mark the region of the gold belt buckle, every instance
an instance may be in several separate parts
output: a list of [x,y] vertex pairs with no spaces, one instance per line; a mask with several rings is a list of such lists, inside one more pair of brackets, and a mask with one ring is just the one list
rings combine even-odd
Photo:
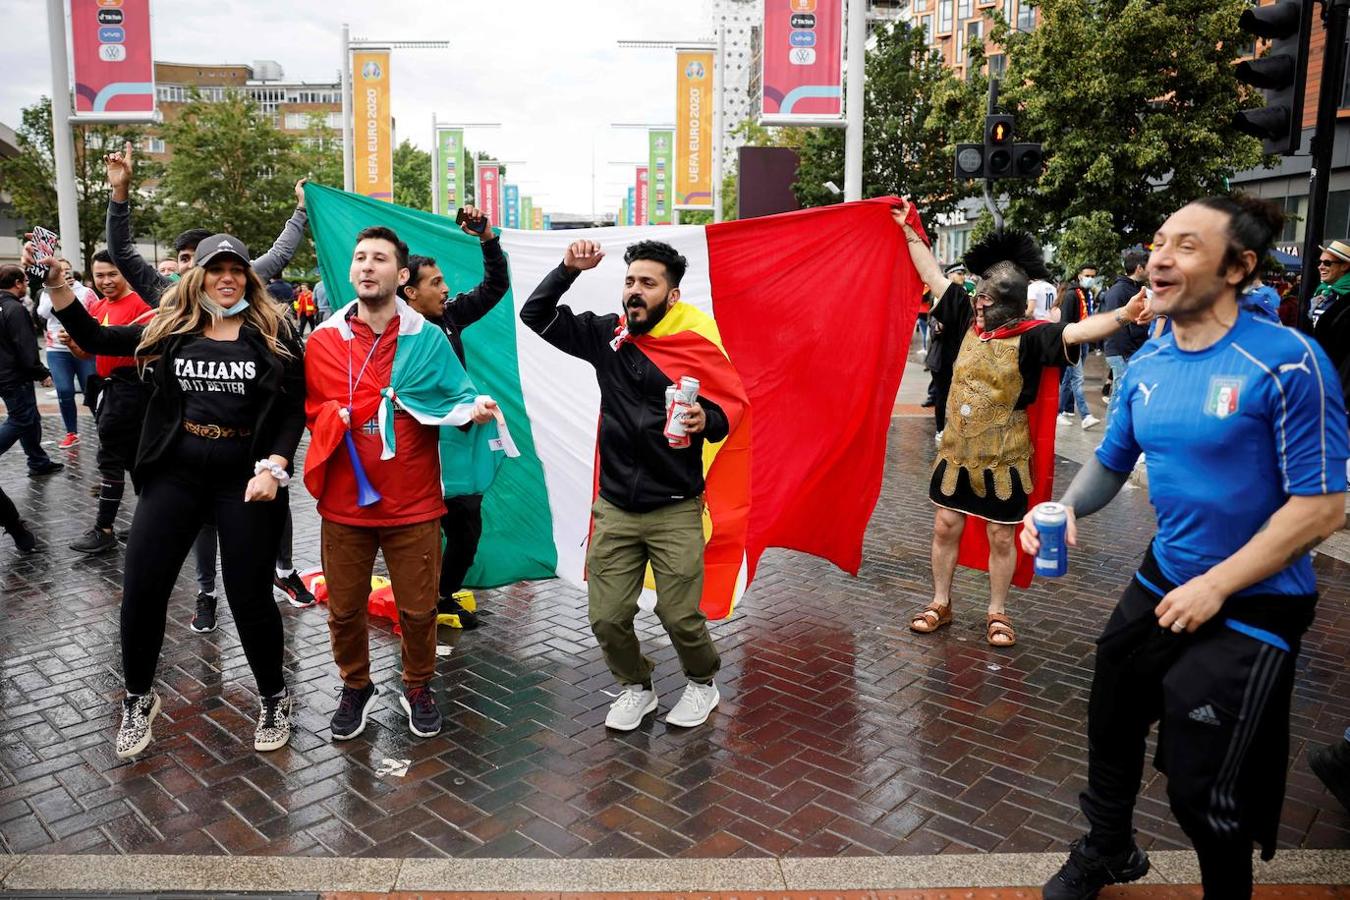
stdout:
[[221,427],[216,424],[210,424],[205,427],[205,436],[209,439],[219,439],[223,437],[223,433]]

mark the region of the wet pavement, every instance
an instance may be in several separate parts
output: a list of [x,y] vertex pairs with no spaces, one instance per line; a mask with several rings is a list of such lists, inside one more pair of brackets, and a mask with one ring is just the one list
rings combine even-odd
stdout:
[[[65,547],[93,521],[94,442],[62,455],[68,471],[44,481],[28,480],[17,447],[0,460],[0,482],[45,542],[46,551],[25,558],[0,545],[0,848],[9,853],[102,853],[373,857],[807,857],[1059,851],[1084,828],[1076,799],[1085,779],[1084,720],[1095,638],[1153,530],[1145,490],[1130,489],[1085,525],[1068,577],[1015,593],[1010,610],[1020,638],[1011,650],[990,648],[983,640],[986,581],[980,573],[958,572],[956,625],[930,637],[908,632],[908,616],[929,599],[927,474],[933,457],[932,422],[916,405],[922,376],[911,371],[892,426],[885,485],[856,578],[800,553],[771,550],[733,618],[712,627],[722,657],[722,704],[706,726],[686,732],[652,718],[630,735],[607,734],[602,723],[614,686],[586,625],[584,591],[553,580],[479,593],[484,626],[467,634],[441,629],[449,653],[438,660],[438,692],[447,727],[437,739],[412,739],[398,704],[398,643],[385,622],[372,630],[373,675],[382,692],[371,726],[359,740],[335,745],[326,736],[337,685],[323,609],[284,609],[287,676],[299,704],[291,747],[265,756],[251,750],[257,699],[227,610],[215,634],[190,632],[195,587],[189,562],[175,592],[157,686],[165,705],[150,749],[135,762],[121,762],[111,752],[120,686],[117,630],[121,552],[83,559]],[[1324,600],[1304,645],[1293,709],[1291,771],[1279,842],[1286,848],[1350,848],[1350,819],[1306,767],[1307,745],[1332,740],[1350,723],[1350,565],[1322,555],[1316,562]],[[1136,816],[1140,843],[1153,850],[1188,847],[1167,809],[1163,778],[1150,770]],[[657,690],[667,711],[683,684],[673,652],[652,614],[643,615],[641,634],[658,665]],[[300,489],[293,500],[298,565],[317,565],[317,522],[312,501]],[[1056,477],[1063,487],[1097,436],[1074,427],[1065,431]],[[58,419],[48,416],[47,437],[55,441]],[[118,526],[127,528],[134,502],[128,502]]]

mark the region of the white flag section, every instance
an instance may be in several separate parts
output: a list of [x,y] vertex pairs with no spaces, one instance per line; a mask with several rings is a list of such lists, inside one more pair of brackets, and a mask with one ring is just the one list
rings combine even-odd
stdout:
[[[520,383],[547,484],[560,577],[582,585],[591,505],[594,497],[594,468],[600,398],[594,370],[589,364],[557,350],[521,324],[518,340]],[[713,311],[705,227],[701,226],[648,226],[557,231],[503,231],[501,241],[510,261],[512,289],[517,312],[546,274],[561,264],[567,245],[576,240],[598,241],[606,256],[597,268],[582,273],[560,303],[575,312],[621,313],[626,265],[622,259],[626,247],[644,240],[666,241],[687,258],[688,268],[680,287],[680,299],[709,314]]]

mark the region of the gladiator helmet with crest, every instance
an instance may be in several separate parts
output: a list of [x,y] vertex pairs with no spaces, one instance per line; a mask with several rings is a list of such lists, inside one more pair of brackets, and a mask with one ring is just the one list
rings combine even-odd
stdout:
[[1035,240],[1027,233],[1015,230],[1004,230],[993,233],[972,246],[964,256],[964,262],[969,272],[976,277],[976,293],[989,297],[993,303],[984,309],[984,326],[986,331],[992,331],[1009,323],[1026,317],[1029,281],[1040,279],[1049,280],[1053,277],[1045,265],[1043,252]]

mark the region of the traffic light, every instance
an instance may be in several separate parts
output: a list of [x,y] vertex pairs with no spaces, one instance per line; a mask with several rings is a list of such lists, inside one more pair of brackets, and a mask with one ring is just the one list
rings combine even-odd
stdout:
[[1262,91],[1266,101],[1265,107],[1237,112],[1232,122],[1238,130],[1261,139],[1266,153],[1290,156],[1298,153],[1301,143],[1303,110],[1314,0],[1281,0],[1273,5],[1252,7],[1243,12],[1238,23],[1240,29],[1253,37],[1271,41],[1265,55],[1239,62],[1235,70],[1238,80]]
[[986,116],[984,138],[985,177],[991,179],[1010,177],[1013,172],[1013,142],[1015,126],[1014,116],[1009,115],[995,114]]
[[1015,117],[1007,114],[991,114],[986,117],[983,144],[965,143],[956,145],[955,176],[960,179],[1040,178],[1043,168],[1042,145],[1037,143],[1015,143]]

